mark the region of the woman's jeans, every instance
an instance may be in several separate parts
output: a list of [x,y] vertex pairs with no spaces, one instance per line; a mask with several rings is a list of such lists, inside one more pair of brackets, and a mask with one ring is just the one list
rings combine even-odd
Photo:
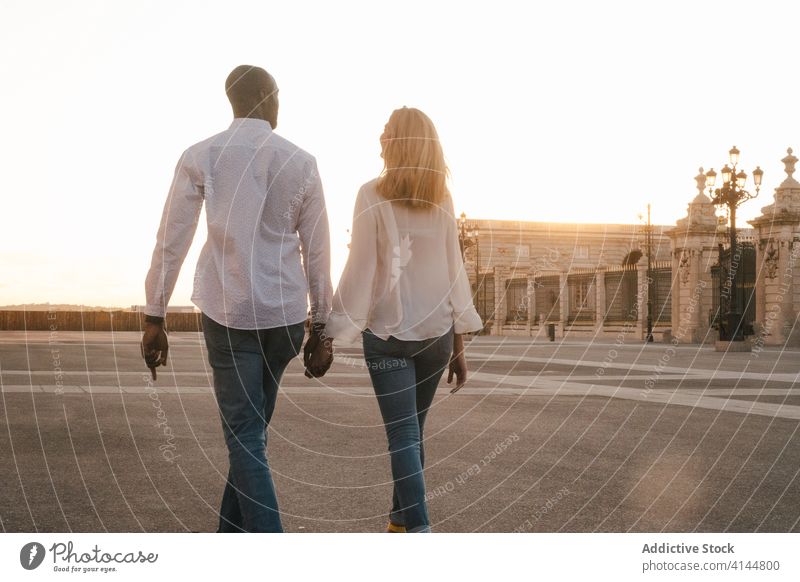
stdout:
[[423,430],[426,414],[431,405],[440,379],[449,362],[453,346],[453,329],[441,337],[418,341],[404,341],[391,337],[384,341],[367,330],[362,333],[364,354],[387,434],[394,485],[391,521],[399,525],[404,525],[409,532],[430,532],[430,524],[425,500]]
[[220,412],[225,440],[229,451],[229,470],[220,510],[219,532],[281,532],[282,528],[274,486],[266,456],[266,430],[275,406],[280,379],[287,365],[300,351],[305,331],[303,323],[284,327],[261,330],[242,330],[225,327],[203,314],[203,330],[214,378],[214,389]]

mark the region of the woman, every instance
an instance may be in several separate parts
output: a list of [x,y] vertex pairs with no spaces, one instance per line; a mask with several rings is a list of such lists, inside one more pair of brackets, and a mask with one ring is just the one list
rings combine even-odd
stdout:
[[448,172],[435,126],[425,114],[416,109],[404,107],[393,112],[381,137],[384,170],[380,177],[363,185],[356,199],[349,258],[333,301],[333,310],[325,331],[328,337],[353,342],[361,334],[365,358],[387,434],[394,485],[394,490],[388,532],[430,532],[423,476],[424,454],[422,441],[425,418],[444,370],[449,366],[448,383],[456,376],[455,392],[465,384],[467,371],[461,334],[482,329],[482,323],[472,303],[470,288],[459,247],[453,203],[446,182]]

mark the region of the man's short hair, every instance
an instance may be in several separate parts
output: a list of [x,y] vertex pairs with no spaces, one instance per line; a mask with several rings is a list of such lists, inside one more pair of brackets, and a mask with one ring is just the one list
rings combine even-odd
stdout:
[[277,88],[274,79],[267,71],[262,68],[250,65],[240,65],[233,69],[226,79],[225,90],[230,102],[235,109],[239,109],[243,107],[252,108],[261,102],[263,98],[260,94],[261,89],[268,95],[273,94]]

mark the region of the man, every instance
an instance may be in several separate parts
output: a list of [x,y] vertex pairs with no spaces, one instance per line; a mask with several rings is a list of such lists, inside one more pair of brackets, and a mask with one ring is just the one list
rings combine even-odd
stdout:
[[261,68],[245,65],[235,68],[227,78],[225,89],[235,116],[229,129],[188,148],[180,158],[164,210],[146,282],[147,302],[142,352],[155,380],[157,367],[167,363],[168,345],[164,324],[167,305],[195,232],[201,208],[205,205],[209,235],[197,264],[192,300],[202,311],[203,328],[230,464],[220,511],[219,532],[243,531],[282,532],[276,496],[266,456],[266,430],[274,409],[279,383],[286,366],[299,352],[304,336],[310,296],[311,334],[304,351],[308,377],[323,375],[333,361],[329,343],[321,337],[330,308],[331,297],[329,232],[322,187],[314,157],[273,132],[277,126],[278,89],[272,76]]

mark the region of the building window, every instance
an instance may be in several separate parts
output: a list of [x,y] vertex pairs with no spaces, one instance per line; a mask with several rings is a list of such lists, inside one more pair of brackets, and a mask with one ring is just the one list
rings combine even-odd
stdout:
[[589,259],[589,246],[584,245],[574,247],[574,259]]

